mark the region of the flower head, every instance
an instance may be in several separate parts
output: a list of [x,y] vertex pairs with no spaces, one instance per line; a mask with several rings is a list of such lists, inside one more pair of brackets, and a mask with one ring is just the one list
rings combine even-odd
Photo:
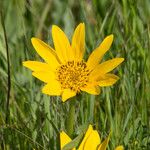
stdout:
[[124,150],[124,148],[121,144],[120,146],[118,146],[114,149],[117,150]]
[[41,62],[33,61],[26,61],[22,64],[33,71],[32,75],[46,83],[42,90],[43,93],[50,95],[58,96],[62,95],[62,100],[63,102],[79,93],[80,91],[84,91],[97,96],[100,92],[100,86],[109,86],[114,84],[119,78],[119,77],[113,74],[109,73],[111,71],[125,60],[122,58],[115,58],[99,64],[103,56],[109,49],[112,43],[113,39],[113,35],[107,36],[104,40],[92,53],[86,62],[83,58],[85,50],[85,27],[84,23],[80,23],[75,30],[73,35],[71,45],[65,34],[58,26],[54,25],[52,27],[52,34],[55,50],[51,47],[39,39],[35,38],[31,39],[33,45],[38,54],[45,60],[45,63]]
[[[88,130],[87,130],[81,143],[78,148],[78,150],[106,150],[109,140],[110,136],[110,134],[102,143],[100,137],[98,133],[98,131],[94,130],[93,129],[92,125],[89,125]],[[70,137],[63,131],[60,134],[60,145],[62,150],[63,148],[66,144],[67,144],[72,141]],[[76,148],[71,149],[74,150],[76,150]]]

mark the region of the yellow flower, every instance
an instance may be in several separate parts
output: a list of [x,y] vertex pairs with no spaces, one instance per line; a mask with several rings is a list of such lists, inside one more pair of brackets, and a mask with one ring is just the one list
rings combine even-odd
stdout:
[[[101,144],[101,140],[99,135],[97,131],[95,130],[93,130],[92,125],[89,125],[88,130],[87,130],[83,139],[80,145],[79,146],[78,150],[106,150],[106,148],[108,144],[110,136],[110,134]],[[63,131],[60,134],[60,142],[61,150],[62,150],[63,147],[67,144],[72,141],[68,135]],[[76,150],[76,148],[71,149],[74,150]]]
[[73,35],[71,45],[65,33],[57,26],[55,25],[52,26],[52,36],[54,44],[55,50],[51,47],[39,39],[35,38],[31,39],[33,45],[38,54],[45,60],[45,63],[41,62],[33,61],[26,61],[22,64],[33,71],[32,75],[46,83],[42,90],[43,93],[50,95],[58,96],[62,95],[62,100],[63,102],[70,98],[74,96],[81,91],[87,92],[91,94],[98,95],[100,92],[100,87],[113,85],[119,78],[119,77],[113,74],[109,73],[111,71],[125,60],[122,58],[115,58],[99,64],[103,56],[109,49],[112,43],[113,39],[113,35],[107,36],[104,40],[91,54],[86,63],[83,58],[85,50],[85,27],[84,23],[80,23],[75,30]]
[[121,144],[120,146],[117,146],[115,150],[124,150],[124,148]]

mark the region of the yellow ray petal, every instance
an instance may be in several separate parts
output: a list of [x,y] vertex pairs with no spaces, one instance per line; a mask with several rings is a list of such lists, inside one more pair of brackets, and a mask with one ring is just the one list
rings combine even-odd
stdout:
[[24,63],[23,61],[23,66],[24,66],[32,70],[33,71],[49,71],[51,68],[48,64],[36,61],[25,61]]
[[118,81],[119,77],[113,74],[106,74],[98,78],[98,85],[101,86],[110,86],[114,84]]
[[73,52],[68,39],[64,32],[58,27],[59,26],[54,25],[52,27],[52,35],[55,48],[57,54],[59,58],[62,62],[66,62],[72,60],[73,60],[74,57]]
[[73,140],[63,131],[61,132],[60,133],[60,144],[61,150],[62,150],[63,147],[67,144]]
[[42,81],[46,83],[50,82],[51,84],[51,81],[55,79],[56,78],[55,73],[51,71],[46,71],[48,72],[44,71],[46,72],[40,71],[35,71],[37,72],[33,72],[32,75]]
[[84,145],[87,139],[90,135],[92,133],[93,129],[92,125],[89,125],[88,130],[87,130],[85,135],[78,149],[79,150],[84,150]]
[[39,55],[49,64],[51,68],[55,69],[59,66],[59,62],[57,61],[59,61],[55,52],[51,47],[39,39],[35,38],[32,38],[31,40],[32,44]]
[[113,41],[113,35],[110,35],[106,37],[100,45],[100,46],[95,49],[89,57],[87,63],[87,65],[90,70],[94,69],[96,65],[98,65],[101,60],[103,56],[109,49]]
[[81,90],[86,92],[90,94],[97,95],[101,94],[100,93],[100,87],[96,86],[86,86],[88,87],[81,88]]
[[104,62],[100,64],[92,71],[90,75],[92,78],[96,78],[100,76],[101,75],[103,75],[111,71],[124,61],[124,58],[115,58]]
[[117,150],[124,150],[124,148],[121,144],[120,146],[118,146],[114,149]]
[[85,27],[84,23],[80,23],[75,30],[72,38],[72,46],[74,53],[75,57],[76,58],[74,59],[79,61],[83,59],[83,57],[85,49]]
[[98,147],[100,143],[100,139],[99,135],[97,131],[93,130],[87,139],[84,145],[84,150],[96,150]]
[[110,137],[110,133],[109,135],[100,145],[98,149],[99,150],[106,150],[106,148],[107,148]]
[[77,93],[69,89],[64,89],[62,95],[62,101],[64,102],[68,99],[75,96],[76,94]]
[[55,80],[52,80],[51,82],[47,84],[43,87],[42,92],[43,93],[48,95],[57,96],[61,95],[62,92],[61,87],[59,82]]

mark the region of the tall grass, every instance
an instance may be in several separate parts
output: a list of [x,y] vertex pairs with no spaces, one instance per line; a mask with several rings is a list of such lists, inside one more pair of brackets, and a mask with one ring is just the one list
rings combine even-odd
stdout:
[[[86,54],[85,58],[87,58],[94,48],[103,40],[105,36],[113,33],[115,37],[111,50],[105,55],[104,60],[115,57],[124,57],[125,61],[115,72],[120,76],[120,80],[113,87],[102,88],[102,93],[98,96],[94,96],[84,93],[78,97],[76,104],[75,129],[73,138],[80,134],[86,128],[89,123],[93,124],[100,134],[103,139],[112,131],[111,139],[109,143],[109,149],[114,149],[117,145],[122,144],[129,150],[150,150],[150,58],[150,1],[148,0],[96,0],[63,0],[65,1],[57,0],[0,0],[0,9],[4,17],[3,21],[5,26],[10,60],[10,67],[11,87],[9,103],[9,108],[7,108],[7,98],[9,86],[8,81],[8,62],[6,50],[6,40],[4,36],[4,28],[0,21],[0,149],[11,150],[49,149],[50,150],[59,149],[59,130],[66,130],[66,122],[68,110],[68,102],[62,103],[60,97],[50,97],[41,93],[41,87],[44,85],[39,81],[31,76],[31,72],[22,66],[22,61],[27,60],[40,60],[41,58],[37,55],[30,42],[31,37],[35,36],[43,40],[52,45],[51,29],[52,23],[61,26],[70,39],[74,29],[79,22],[84,22],[86,26]],[[9,113],[9,118],[7,124],[6,121]]]

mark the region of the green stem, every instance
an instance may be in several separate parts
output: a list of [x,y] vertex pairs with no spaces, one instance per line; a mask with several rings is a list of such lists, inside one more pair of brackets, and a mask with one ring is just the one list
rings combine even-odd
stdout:
[[70,136],[72,136],[74,130],[75,116],[75,102],[76,98],[74,98],[70,100],[69,113],[68,111],[67,124],[66,123],[67,134]]
[[48,1],[45,5],[45,7],[41,17],[39,25],[37,31],[36,35],[38,36],[36,37],[40,37],[41,32],[43,28],[44,24],[45,21],[49,11],[50,11],[50,7],[51,7],[52,0],[48,0]]

